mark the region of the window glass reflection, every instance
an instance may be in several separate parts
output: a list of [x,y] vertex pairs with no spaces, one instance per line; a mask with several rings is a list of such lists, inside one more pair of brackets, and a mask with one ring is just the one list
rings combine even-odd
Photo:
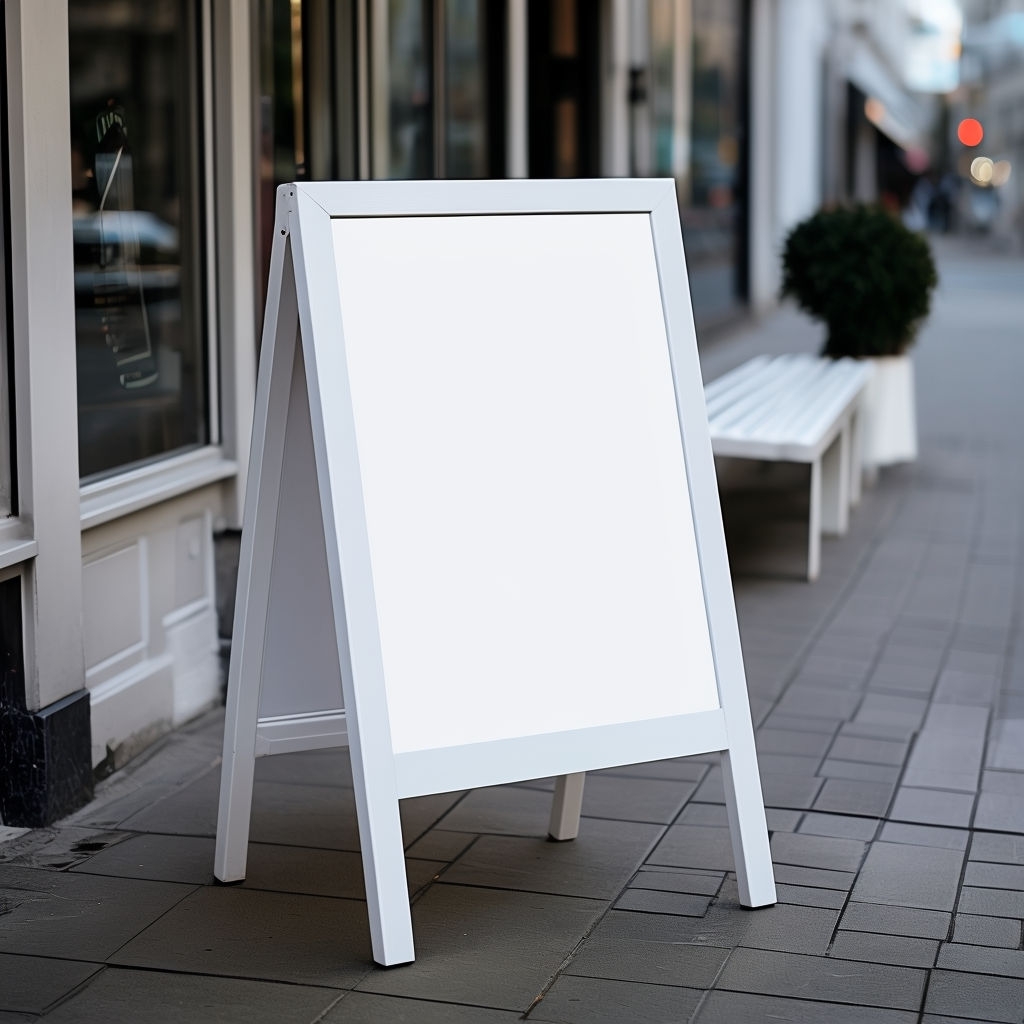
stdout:
[[184,0],[69,0],[72,170],[80,472],[86,479],[208,441],[205,357],[201,312],[202,255],[199,226],[199,147],[202,131],[197,112],[198,48],[194,5]]
[[446,101],[445,136],[446,150],[445,175],[451,178],[474,178],[487,176],[488,171],[487,106],[485,7],[483,0],[446,0],[444,17],[445,33],[445,67]]
[[682,221],[687,251],[695,311],[706,319],[716,319],[729,313],[739,297],[740,285],[737,274],[740,226],[740,100],[741,6],[738,0],[693,0],[693,80],[689,188],[682,202]]
[[385,177],[400,179],[427,178],[433,177],[434,163],[433,147],[432,42],[432,6],[428,0],[388,0],[389,164]]

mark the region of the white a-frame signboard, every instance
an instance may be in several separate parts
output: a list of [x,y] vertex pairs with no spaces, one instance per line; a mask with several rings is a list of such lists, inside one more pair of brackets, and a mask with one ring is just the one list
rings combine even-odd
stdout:
[[673,184],[663,180],[585,181],[383,182],[296,184],[279,189],[231,656],[215,875],[223,882],[244,878],[255,756],[349,742],[374,958],[386,966],[414,959],[398,802],[402,798],[549,776],[559,777],[550,831],[559,839],[575,836],[586,770],[721,750],[741,903],[757,907],[776,899]]

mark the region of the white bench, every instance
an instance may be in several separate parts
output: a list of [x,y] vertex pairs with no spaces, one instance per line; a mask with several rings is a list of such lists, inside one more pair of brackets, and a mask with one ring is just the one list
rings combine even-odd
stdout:
[[847,530],[850,507],[860,499],[862,474],[859,411],[873,367],[867,362],[847,359],[830,360],[808,355],[758,356],[705,386],[705,391],[712,447],[714,455],[759,460],[805,463],[811,467],[807,579],[812,580],[819,576],[821,532],[842,535]]

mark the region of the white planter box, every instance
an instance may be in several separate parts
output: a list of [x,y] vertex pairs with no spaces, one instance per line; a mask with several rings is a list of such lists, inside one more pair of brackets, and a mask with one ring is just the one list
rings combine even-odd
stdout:
[[915,460],[918,455],[913,365],[909,355],[873,357],[874,373],[866,391],[863,410],[863,460],[866,467],[876,467]]

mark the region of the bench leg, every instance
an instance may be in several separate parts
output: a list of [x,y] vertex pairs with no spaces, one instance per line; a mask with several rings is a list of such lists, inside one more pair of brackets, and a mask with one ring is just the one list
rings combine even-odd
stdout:
[[817,579],[820,570],[822,483],[822,475],[821,460],[817,459],[811,465],[810,498],[810,509],[808,531],[808,549],[807,580],[812,581]]
[[863,461],[863,440],[862,436],[863,422],[859,409],[855,409],[852,415],[850,425],[850,474],[849,495],[851,508],[855,507],[861,502],[864,472]]
[[850,426],[847,422],[824,454],[822,460],[822,531],[832,535],[843,535],[847,531],[850,500],[849,492],[850,470]]
[[549,824],[549,837],[558,841],[575,839],[578,834],[582,804],[585,774],[581,772],[557,777]]

